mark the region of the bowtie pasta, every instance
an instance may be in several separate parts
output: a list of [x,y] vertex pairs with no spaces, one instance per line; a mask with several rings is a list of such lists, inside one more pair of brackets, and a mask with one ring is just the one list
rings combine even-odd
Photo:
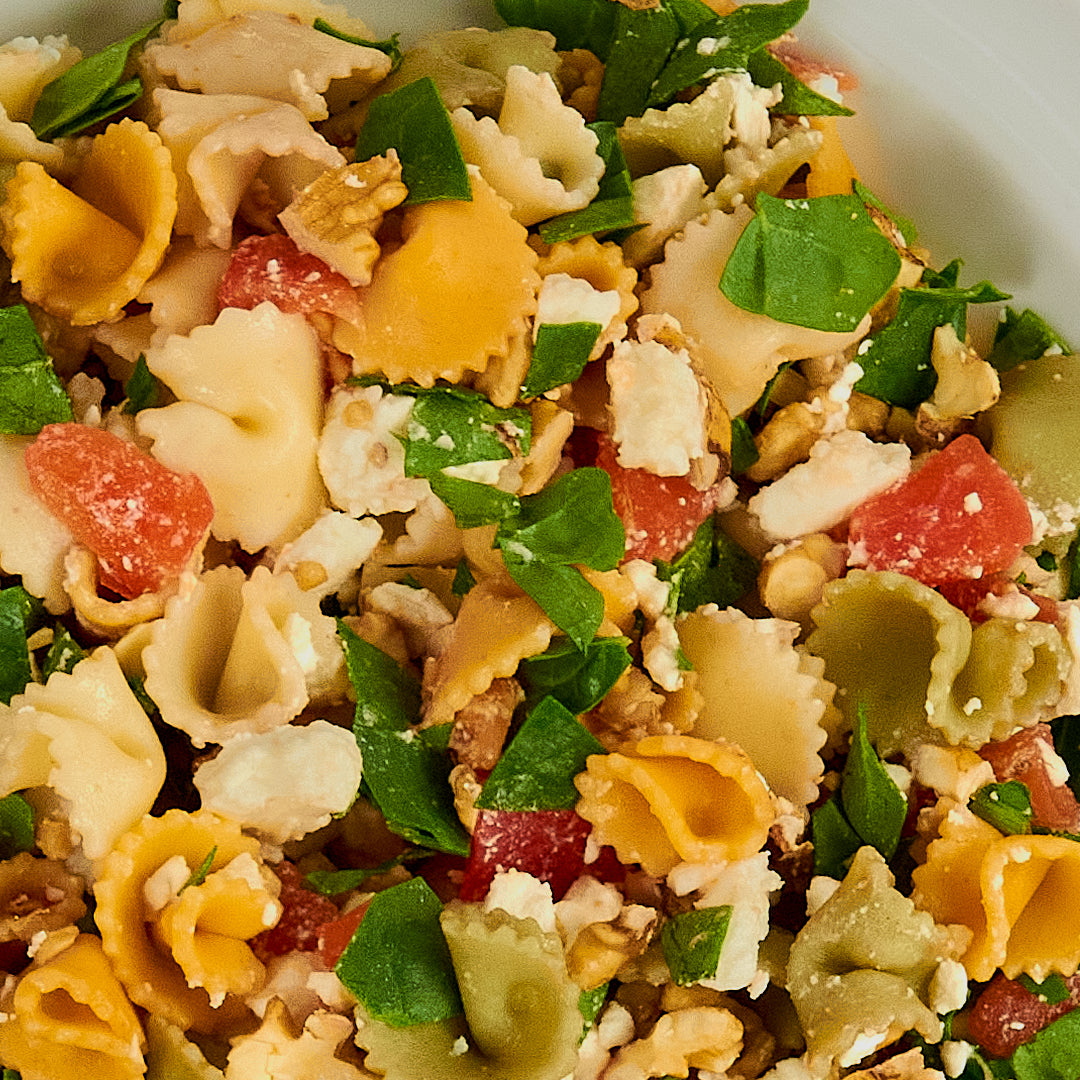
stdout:
[[[91,57],[59,35],[0,46],[0,243],[10,283],[0,317],[0,1063],[6,1079],[243,1080],[840,1080],[1074,1076],[1080,1073],[1080,730],[1079,369],[1057,332],[987,281],[961,286],[959,259],[937,269],[913,227],[863,184],[841,141],[856,79],[806,51],[794,33],[806,0],[738,7],[732,0],[495,0],[503,29],[451,28],[408,42],[373,32],[362,12],[316,0],[171,0],[160,19]],[[967,330],[970,306],[1001,309],[996,335]]]

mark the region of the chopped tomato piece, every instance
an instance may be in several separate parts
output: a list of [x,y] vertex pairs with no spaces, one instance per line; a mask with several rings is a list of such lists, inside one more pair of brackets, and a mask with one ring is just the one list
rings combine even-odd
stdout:
[[324,963],[331,969],[335,965],[362,921],[370,904],[370,900],[366,900],[339,917],[323,924],[317,928],[318,950]]
[[282,312],[308,315],[319,312],[355,319],[360,309],[356,292],[347,279],[314,255],[301,251],[289,236],[273,234],[250,236],[238,245],[220,286],[218,296],[219,308],[233,307],[251,309],[264,301],[272,301]]
[[1052,1022],[1080,1005],[1080,974],[1064,979],[1070,995],[1066,1000],[1052,1005],[1017,981],[1008,979],[999,971],[979,996],[967,1017],[967,1037],[993,1056],[1004,1058],[1012,1055],[1018,1047],[1032,1040],[1036,1034]]
[[807,51],[805,45],[793,39],[782,38],[768,45],[768,52],[787,66],[790,71],[804,83],[811,84],[823,76],[833,77],[840,91],[849,91],[858,88],[858,79],[854,74]]
[[160,587],[183,571],[208,532],[215,510],[203,482],[193,474],[179,474],[108,431],[73,423],[47,425],[26,449],[25,460],[31,487],[52,513],[66,525],[76,539],[99,558],[101,584],[128,600]]
[[321,932],[326,924],[339,918],[338,908],[327,898],[303,886],[301,875],[296,865],[286,859],[272,867],[282,886],[279,898],[283,908],[281,917],[276,925],[253,938],[250,944],[256,955],[264,962],[272,956],[280,956],[293,951],[313,952],[321,948]]
[[607,435],[599,434],[597,442],[596,465],[606,471],[611,478],[614,509],[622,521],[626,532],[626,559],[671,560],[690,544],[698,527],[719,506],[722,489],[719,484],[700,491],[682,477],[662,477],[643,469],[627,469],[617,463],[617,445]]
[[1067,767],[1056,752],[1050,727],[1043,722],[1015,733],[1004,741],[987,743],[979,751],[980,756],[991,763],[998,781],[1017,780],[1028,786],[1031,798],[1033,823],[1047,828],[1075,833],[1080,831],[1080,806],[1069,784]]
[[1032,524],[1027,504],[1011,479],[973,435],[962,435],[928,458],[922,468],[893,487],[861,504],[850,517],[849,538],[860,563],[874,570],[897,570],[932,586],[954,581],[979,578],[1009,567],[1032,537]]

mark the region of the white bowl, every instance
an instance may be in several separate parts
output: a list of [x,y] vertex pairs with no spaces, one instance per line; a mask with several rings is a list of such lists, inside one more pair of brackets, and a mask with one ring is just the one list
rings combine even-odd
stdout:
[[[1080,348],[1080,310],[1076,284],[1080,261],[1080,137],[1072,114],[1080,96],[1080,67],[1074,61],[1080,38],[1080,5],[1073,0],[1041,0],[1032,6],[997,0],[814,0],[797,33],[818,52],[840,61],[859,76],[861,87],[848,98],[859,114],[847,127],[853,159],[867,183],[888,203],[915,221],[938,266],[958,256],[966,260],[961,284],[987,277],[1014,295],[1014,305],[1034,307]],[[39,0],[0,0],[0,42],[18,34],[66,33],[85,50],[96,49],[155,17],[162,6],[150,0]],[[400,29],[407,41],[430,26],[498,25],[490,0],[348,0],[379,35]]]

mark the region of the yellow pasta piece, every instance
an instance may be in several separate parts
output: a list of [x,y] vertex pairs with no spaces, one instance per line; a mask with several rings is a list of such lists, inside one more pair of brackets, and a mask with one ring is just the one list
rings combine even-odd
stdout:
[[21,282],[24,298],[78,326],[115,319],[162,263],[177,210],[176,180],[170,155],[158,136],[143,123],[125,118],[94,139],[89,154],[69,187],[64,187],[35,162],[21,162],[8,189],[8,198],[0,213],[6,251],[12,261],[12,280]]
[[973,938],[962,961],[971,979],[986,981],[999,966],[1010,979],[1024,972],[1039,982],[1053,971],[1069,977],[1080,967],[1080,914],[1073,900],[1080,885],[1080,845],[1066,838],[1046,835],[1002,836],[995,828],[956,806],[947,813],[940,828],[940,836],[928,847],[926,863],[913,872],[915,904],[931,913],[937,922],[962,924],[972,930]]
[[[354,374],[381,374],[392,382],[413,381],[429,387],[440,377],[458,383],[467,372],[484,372],[493,357],[506,357],[514,335],[523,335],[526,321],[534,313],[539,282],[535,252],[528,246],[526,230],[511,218],[508,205],[471,169],[473,201],[430,202],[407,209],[403,217],[401,247],[379,259],[371,285],[359,291],[363,314],[355,324],[337,320],[333,344],[353,358]],[[482,291],[475,288],[477,281],[485,282]]]
[[[165,917],[165,927],[160,927],[163,912],[169,912],[171,903],[186,907],[187,888],[176,898],[175,893],[186,881],[183,875],[170,891],[165,864],[179,856],[191,871],[199,868],[210,853],[215,852],[204,887],[223,873],[225,880],[236,879],[241,864],[258,874],[264,885],[263,896],[253,886],[241,905],[224,910],[215,903],[206,906],[208,923],[198,931],[219,934],[240,942],[252,936],[256,920],[262,929],[277,919],[267,909],[280,913],[280,906],[268,889],[274,888],[271,874],[262,867],[258,841],[243,835],[239,826],[204,810],[191,814],[172,809],[160,818],[146,817],[121,839],[109,856],[100,864],[95,890],[98,902],[96,917],[104,949],[133,1002],[184,1030],[192,1028],[209,1034],[234,1030],[251,1015],[243,1001],[232,992],[213,1002],[207,988],[189,985],[189,977],[168,943],[171,932],[183,957],[185,948],[178,943],[183,913]],[[220,977],[240,986],[247,970],[245,957],[241,971],[234,956],[217,955],[214,964]],[[251,904],[268,915],[260,921],[250,917]],[[242,856],[245,861],[228,871],[229,864]],[[214,984],[214,995],[221,995],[221,985]],[[156,905],[163,891],[165,904]]]
[[700,862],[743,859],[763,847],[774,815],[769,794],[749,758],[733,744],[681,735],[648,736],[623,752],[589,756],[586,771],[574,779],[581,796],[576,812],[592,823],[595,841],[613,846],[621,862],[639,862],[648,873],[663,877],[681,861]]
[[[74,545],[64,559],[65,575],[64,585],[80,624],[95,635],[108,640],[119,638],[134,627],[160,618],[164,614],[166,600],[177,592],[180,578],[168,580],[160,590],[145,593],[132,599],[109,599],[101,596],[98,589],[99,563],[94,553],[79,545]],[[195,555],[201,562],[201,548]]]
[[146,1072],[143,1054],[146,1044],[136,1013],[111,969],[97,937],[72,932],[61,931],[45,941],[12,992],[1,1001],[7,1015],[0,1027],[0,1057],[7,1066],[20,1072],[23,1080],[67,1080],[80,1075],[100,1080],[137,1080]]

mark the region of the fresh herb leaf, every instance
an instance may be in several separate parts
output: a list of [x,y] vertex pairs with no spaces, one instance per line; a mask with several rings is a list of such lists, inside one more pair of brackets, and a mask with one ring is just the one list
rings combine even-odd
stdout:
[[0,702],[7,705],[14,695],[22,693],[28,683],[34,679],[27,639],[45,624],[45,609],[41,601],[27,592],[20,584],[0,591]]
[[314,29],[340,40],[356,45],[367,47],[383,52],[391,59],[391,71],[395,70],[400,66],[403,54],[399,44],[400,35],[395,33],[388,39],[380,41],[366,39],[348,34],[335,28],[323,18],[315,18],[313,25]]
[[354,726],[360,725],[394,731],[405,731],[420,718],[420,684],[391,657],[363,639],[339,618],[336,627],[345,653],[346,668],[357,697]]
[[44,87],[33,110],[29,125],[40,140],[50,140],[76,134],[136,102],[142,95],[142,82],[137,78],[123,80],[131,51],[159,28],[162,22],[158,20],[96,54],[84,58]]
[[597,121],[586,126],[597,134],[599,140],[597,153],[605,163],[605,171],[600,181],[598,192],[590,204],[580,210],[568,212],[550,219],[539,226],[541,239],[550,244],[591,234],[630,229],[635,225],[632,182],[617,133],[616,125],[608,121]]
[[500,522],[516,513],[520,507],[520,501],[517,496],[490,485],[451,477],[436,473],[427,478],[434,493],[453,513],[458,529],[469,529]]
[[177,896],[183,893],[187,888],[202,885],[206,880],[218,851],[218,846],[214,845],[198,868],[195,869],[177,891]]
[[371,878],[384,874],[397,867],[431,857],[433,852],[420,848],[410,848],[399,855],[371,868],[358,868],[327,871],[313,871],[305,875],[303,882],[304,887],[323,896],[333,897],[358,888]]
[[1041,998],[1045,1004],[1054,1005],[1068,1000],[1071,996],[1069,988],[1061,974],[1055,972],[1050,974],[1043,982],[1037,983],[1029,976],[1022,973],[1017,977],[1017,981],[1031,993]]
[[733,475],[740,475],[758,461],[760,456],[751,428],[745,418],[737,417],[731,420],[731,471]]
[[1029,308],[1018,314],[1012,307],[1006,307],[1003,319],[997,328],[994,345],[986,360],[997,370],[1003,372],[1011,370],[1020,364],[1042,357],[1048,350],[1057,349],[1066,354],[1071,354],[1072,350],[1066,341],[1036,313]]
[[466,560],[462,559],[458,564],[451,587],[451,591],[454,596],[463,597],[475,586],[476,580]]
[[757,86],[770,87],[780,83],[783,97],[770,111],[777,114],[795,115],[850,116],[854,112],[842,104],[813,90],[795,76],[785,64],[774,56],[763,46],[750,53],[746,66],[753,81]]
[[591,755],[606,753],[602,746],[569,710],[552,697],[545,697],[529,714],[493,769],[475,803],[477,808],[509,811],[570,810],[576,806],[579,796],[573,780],[585,767],[586,759]]
[[344,986],[357,998],[371,1017],[394,1027],[438,1022],[463,1013],[450,954],[438,920],[443,906],[423,878],[417,877],[376,894],[334,969]]
[[21,1080],[21,1074],[14,1070],[4,1066],[0,1072],[0,1080]]
[[53,640],[42,666],[42,676],[47,681],[50,675],[57,671],[70,673],[78,662],[85,658],[87,654],[71,635],[64,626],[59,625],[54,632]]
[[811,818],[811,830],[814,852],[814,874],[827,876],[840,880],[845,876],[851,859],[863,843],[844,815],[839,794],[835,794],[813,812]]
[[20,853],[30,851],[35,845],[34,820],[34,810],[19,793],[12,793],[0,800],[0,859],[7,860]]
[[[855,179],[852,186],[854,192],[866,205],[874,208],[886,217],[896,226],[907,245],[911,245],[917,240],[918,232],[914,222],[891,209],[873,192],[859,181]],[[955,278],[951,284],[956,283]]]
[[825,331],[850,333],[890,288],[900,268],[900,256],[874,224],[861,200],[853,195],[832,195],[809,199],[780,199],[761,193],[756,202],[757,211],[744,230],[728,260],[720,284],[721,292],[738,307],[784,322]]
[[844,813],[851,826],[864,842],[873,846],[888,861],[895,853],[908,809],[907,801],[892,779],[868,738],[865,708],[859,707],[841,785],[841,796]]
[[587,1030],[596,1020],[607,998],[610,988],[610,980],[590,990],[581,991],[578,1001],[578,1007],[584,1022],[583,1027]]
[[671,582],[672,590],[669,606],[676,612],[692,611],[706,603],[714,603],[723,608],[731,606],[752,588],[760,569],[757,560],[721,530],[714,514],[699,526],[689,546],[671,563],[655,560],[658,579]]
[[523,26],[548,31],[555,36],[557,50],[589,49],[605,62],[613,38],[617,5],[608,0],[495,0],[495,10],[509,26]]
[[1057,570],[1058,566],[1057,558],[1053,553],[1045,551],[1037,555],[1035,559],[1037,565],[1043,570],[1049,572],[1053,572]]
[[1064,761],[1068,769],[1070,790],[1080,799],[1080,716],[1066,715],[1052,720],[1050,724],[1055,751]]
[[576,323],[541,324],[538,328],[529,369],[520,391],[524,397],[534,397],[558,386],[576,381],[583,371],[593,348],[603,329],[602,324],[591,322],[574,322]]
[[152,717],[159,711],[155,703],[145,689],[145,680],[140,675],[132,674],[127,676],[126,681],[137,701],[148,717]]
[[1064,1014],[1038,1033],[1031,1041],[1017,1048],[1010,1060],[1012,1070],[1009,1074],[1017,1080],[1071,1080],[1080,1075],[1080,1008]]
[[614,19],[614,34],[609,48],[597,106],[597,118],[620,125],[630,116],[640,116],[651,103],[650,91],[663,70],[669,56],[680,38],[681,28],[678,20],[668,7],[661,5],[655,8],[635,10],[618,3]]
[[25,306],[20,304],[0,309],[0,434],[34,435],[49,423],[72,421],[73,417],[71,403],[47,355],[41,338]]
[[359,135],[355,155],[357,161],[364,161],[384,153],[391,148],[395,148],[401,161],[402,179],[409,192],[404,204],[414,204],[438,200],[471,201],[471,186],[466,165],[446,108],[432,78],[423,77],[396,90],[376,97],[371,104],[367,119]]
[[664,957],[675,983],[680,986],[686,986],[716,977],[721,952],[731,918],[732,908],[729,904],[689,911],[669,918],[663,925],[661,932],[661,944]]
[[984,785],[969,799],[968,806],[973,813],[1007,835],[1027,834],[1032,831],[1032,810],[1029,790],[1026,784],[1015,780]]
[[416,734],[429,749],[439,753],[444,753],[448,752],[454,725],[452,721],[417,730]]
[[122,411],[126,414],[133,415],[145,409],[159,406],[163,398],[163,386],[150,371],[144,354],[140,354],[137,360],[132,374],[124,385],[124,391],[126,398]]
[[631,663],[628,647],[629,639],[621,637],[595,638],[582,650],[567,638],[556,639],[544,653],[522,660],[518,675],[530,701],[537,701],[548,694],[575,715],[585,714],[600,703]]
[[507,570],[516,583],[537,602],[551,620],[581,649],[594,637],[603,619],[604,604],[602,595],[584,577],[576,567],[548,562],[533,558],[527,550],[511,540],[500,545]]

